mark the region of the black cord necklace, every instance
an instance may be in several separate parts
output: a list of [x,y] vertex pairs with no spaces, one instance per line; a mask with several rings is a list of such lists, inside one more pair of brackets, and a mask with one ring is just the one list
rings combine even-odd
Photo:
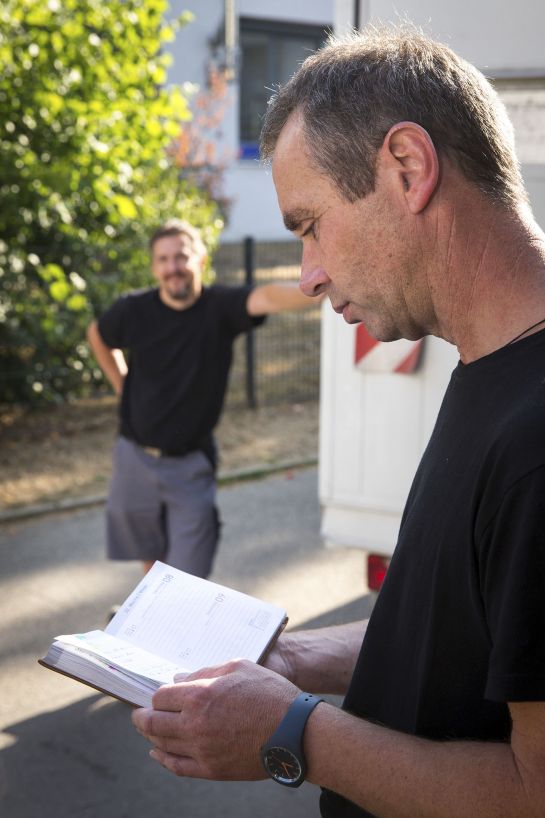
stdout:
[[520,333],[505,345],[511,345],[522,337],[531,330],[543,323],[545,323],[545,317],[530,326],[522,332]]

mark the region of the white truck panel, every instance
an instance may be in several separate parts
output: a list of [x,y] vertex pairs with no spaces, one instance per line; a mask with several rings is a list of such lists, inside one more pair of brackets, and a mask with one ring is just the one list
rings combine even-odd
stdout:
[[426,338],[423,354],[417,370],[412,374],[366,373],[354,364],[355,327],[347,325],[326,303],[323,308],[322,327],[322,347],[319,490],[322,507],[322,536],[327,544],[357,546],[380,553],[391,553],[395,545],[401,515],[414,473],[432,430],[447,383],[458,360],[456,348],[436,338]]

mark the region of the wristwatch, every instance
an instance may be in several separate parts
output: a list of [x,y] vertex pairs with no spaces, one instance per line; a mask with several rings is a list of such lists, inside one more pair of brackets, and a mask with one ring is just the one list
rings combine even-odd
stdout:
[[262,760],[266,771],[271,778],[278,783],[291,787],[299,787],[305,779],[306,771],[306,763],[302,747],[302,739],[307,720],[315,706],[324,699],[303,692],[293,701],[276,730],[261,749]]

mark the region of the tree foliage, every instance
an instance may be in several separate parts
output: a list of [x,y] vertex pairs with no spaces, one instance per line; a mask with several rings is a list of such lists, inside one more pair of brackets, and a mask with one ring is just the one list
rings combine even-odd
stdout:
[[216,208],[208,195],[181,178],[168,152],[191,113],[182,89],[165,87],[168,59],[162,45],[175,36],[175,26],[188,20],[182,16],[175,24],[165,22],[167,0],[13,0],[4,0],[0,8],[0,60],[3,68],[0,83],[0,401],[36,400],[73,394],[98,375],[83,338],[90,316],[127,288],[144,285],[148,280],[147,238],[153,226],[172,216],[187,218],[200,227],[209,246],[214,245],[222,225]]

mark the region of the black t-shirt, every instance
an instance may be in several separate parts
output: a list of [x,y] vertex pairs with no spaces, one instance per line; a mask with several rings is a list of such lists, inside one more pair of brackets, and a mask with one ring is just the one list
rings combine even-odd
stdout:
[[182,454],[193,448],[200,448],[210,435],[220,416],[232,360],[232,344],[237,335],[261,323],[264,317],[251,317],[246,310],[246,301],[251,287],[227,287],[218,285],[204,289],[196,303],[186,310],[175,310],[163,303],[156,288],[123,295],[99,319],[98,326],[101,337],[108,346],[128,351],[129,367],[124,386],[120,409],[120,433],[142,445],[157,447],[171,454]]
[[[398,545],[372,615],[344,707],[355,714],[406,733],[439,740],[457,739],[507,741],[510,735],[509,701],[545,701],[545,332],[540,332],[465,366],[460,363],[454,371],[431,438],[413,482],[401,523]],[[327,790],[321,797],[322,816],[340,818],[370,815]]]

